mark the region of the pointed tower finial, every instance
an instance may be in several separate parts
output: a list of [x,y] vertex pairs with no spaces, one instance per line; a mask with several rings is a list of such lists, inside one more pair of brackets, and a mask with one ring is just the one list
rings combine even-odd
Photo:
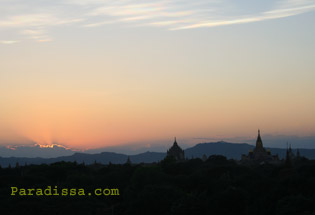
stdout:
[[258,129],[258,134],[256,142],[256,146],[257,150],[259,147],[262,151],[263,149],[264,151],[263,146],[262,140],[260,134],[260,129]]

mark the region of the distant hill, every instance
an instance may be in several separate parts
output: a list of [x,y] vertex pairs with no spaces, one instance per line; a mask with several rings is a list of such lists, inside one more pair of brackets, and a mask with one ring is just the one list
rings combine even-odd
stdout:
[[[222,141],[218,142],[208,143],[201,143],[194,146],[185,150],[185,154],[186,158],[198,157],[201,158],[203,154],[208,155],[206,156],[215,155],[222,155],[228,158],[229,159],[234,159],[238,160],[240,159],[242,154],[248,154],[248,153],[250,149],[254,149],[254,147],[255,146],[244,143],[230,143]],[[315,149],[299,149],[301,155],[304,156],[309,159],[315,159]],[[280,148],[272,148],[266,147],[266,149],[270,149],[272,154],[274,155],[278,154],[280,159],[285,158],[286,154],[286,149]],[[297,149],[293,149],[293,152],[296,153]]]
[[185,157],[188,158],[197,157],[201,158],[204,154],[208,156],[213,155],[223,155],[228,158],[231,159],[240,159],[242,154],[246,154],[250,151],[249,150],[254,148],[254,146],[247,144],[243,144],[229,143],[222,141],[218,142],[208,143],[201,143],[194,146],[185,150]]
[[[122,164],[126,162],[128,158],[128,155],[110,152],[103,152],[95,154],[79,153],[75,153],[69,156],[64,156],[53,158],[33,158],[13,157],[5,158],[0,156],[0,164],[2,167],[6,167],[10,164],[13,168],[18,162],[19,165],[32,164],[48,164],[57,162],[62,161],[68,161],[73,162],[75,161],[79,163],[91,164],[95,162],[104,164],[108,164],[110,162],[114,164]],[[204,154],[208,156],[213,155],[221,155],[225,156],[229,159],[234,159],[239,160],[242,154],[247,154],[249,150],[254,148],[255,146],[244,143],[243,144],[231,143],[220,141],[222,142],[205,143],[201,143],[189,148],[185,149],[185,158],[201,158]],[[151,163],[161,161],[166,155],[166,153],[158,152],[146,152],[135,155],[131,155],[129,156],[132,163]],[[301,155],[306,157],[310,159],[315,159],[315,149],[299,149]],[[280,159],[284,158],[286,153],[286,149],[274,148],[270,148],[272,154],[279,154]],[[296,151],[294,148],[293,150],[295,153]]]
[[92,164],[96,162],[103,164],[109,164],[110,162],[114,164],[121,164],[126,163],[129,156],[132,163],[151,163],[160,161],[165,158],[166,153],[150,152],[143,153],[135,155],[128,155],[109,152],[101,152],[103,153],[96,154],[76,153],[70,156],[65,156],[54,158],[32,158],[14,157],[6,158],[0,157],[0,165],[3,167],[7,167],[10,165],[14,168],[17,162],[19,165],[40,164],[49,164],[62,161],[71,162],[75,161],[79,163]]

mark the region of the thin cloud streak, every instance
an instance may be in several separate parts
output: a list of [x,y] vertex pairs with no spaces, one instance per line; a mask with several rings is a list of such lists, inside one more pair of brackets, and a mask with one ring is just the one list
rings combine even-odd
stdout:
[[27,27],[44,27],[62,25],[75,23],[80,22],[83,20],[79,18],[77,19],[63,19],[53,16],[49,14],[26,14],[24,15],[14,16],[10,17],[3,21],[0,21],[0,27],[6,28]]
[[19,43],[21,41],[13,40],[2,40],[1,42],[0,40],[0,44],[10,45],[13,44]]
[[243,18],[227,20],[223,20],[208,22],[201,23],[190,25],[174,28],[169,30],[176,30],[191,29],[195,28],[214,27],[227,25],[240,24],[258,22],[266,20],[276,19],[288,17],[298,15],[306,12],[315,9],[315,5],[309,5],[311,6],[297,8],[285,9],[268,11],[264,13],[260,16]]
[[83,27],[91,28],[94,27],[99,27],[104,25],[113,24],[117,23],[119,21],[104,21],[102,22],[92,23],[83,25]]
[[41,29],[33,30],[27,29],[29,30],[23,30],[21,33],[21,34],[29,36],[30,39],[33,39],[39,42],[45,42],[52,41],[52,39],[48,36],[46,32]]

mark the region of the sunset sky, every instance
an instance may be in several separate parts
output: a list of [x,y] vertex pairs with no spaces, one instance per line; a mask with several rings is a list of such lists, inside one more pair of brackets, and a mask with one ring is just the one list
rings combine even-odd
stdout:
[[24,144],[31,141],[46,145],[55,142],[76,148],[92,148],[125,144],[131,142],[157,141],[177,137],[184,139],[195,138],[208,138],[255,137],[258,127],[266,134],[280,135],[315,136],[315,0],[136,0],[0,0],[0,145],[13,144]]

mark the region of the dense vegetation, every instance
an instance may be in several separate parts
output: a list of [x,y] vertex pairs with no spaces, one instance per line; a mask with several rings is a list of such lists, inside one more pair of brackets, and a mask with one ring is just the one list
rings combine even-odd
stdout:
[[[222,156],[212,156],[205,162],[199,159],[194,159],[177,164],[171,157],[157,164],[121,165],[104,165],[96,164],[88,166],[71,162],[61,162],[48,165],[32,165],[7,168],[0,168],[0,198],[2,214],[138,214],[156,214],[160,215],[167,214],[203,214],[248,214],[252,215],[266,214],[270,215],[293,214],[315,214],[315,162],[304,159],[294,164],[288,163],[276,166],[267,164],[247,166],[237,164],[231,160],[227,160]],[[49,186],[58,186],[58,188],[83,188],[91,192],[96,188],[119,188],[120,196],[17,196],[11,196],[11,186],[23,188],[45,188]]]

